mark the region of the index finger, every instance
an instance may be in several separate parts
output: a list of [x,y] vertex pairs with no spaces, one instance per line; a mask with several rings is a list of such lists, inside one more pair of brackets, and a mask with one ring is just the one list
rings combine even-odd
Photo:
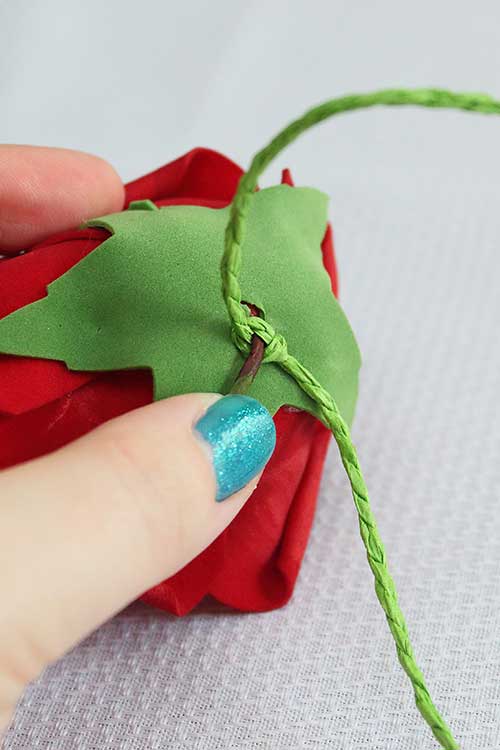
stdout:
[[0,251],[7,254],[25,248],[55,232],[73,228],[89,218],[121,210],[124,202],[124,189],[121,179],[111,165],[101,158],[73,150],[56,148],[13,145],[0,145]]

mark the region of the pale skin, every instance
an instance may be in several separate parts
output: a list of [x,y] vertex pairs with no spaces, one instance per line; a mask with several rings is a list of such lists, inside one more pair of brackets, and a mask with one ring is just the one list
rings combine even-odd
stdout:
[[[55,453],[0,473],[0,734],[6,729],[22,691],[43,669],[146,590],[175,573],[203,550],[234,518],[255,487],[259,477],[223,503],[215,503],[215,479],[207,447],[193,434],[192,427],[218,394],[188,394],[150,405],[113,420]],[[0,248],[7,250],[23,249],[55,232],[73,228],[88,218],[121,210],[124,199],[123,183],[111,166],[99,158],[69,150],[18,146],[0,146]]]

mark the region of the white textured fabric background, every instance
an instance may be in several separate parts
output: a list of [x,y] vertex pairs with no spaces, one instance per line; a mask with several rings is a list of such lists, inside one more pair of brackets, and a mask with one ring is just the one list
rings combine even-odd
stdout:
[[[291,166],[297,183],[315,185],[330,193],[343,300],[365,357],[354,434],[417,654],[435,698],[465,750],[500,749],[500,428],[499,379],[500,121],[472,115],[409,109],[359,113],[334,120],[302,138],[269,173],[269,183],[283,166]],[[497,2],[261,2],[163,2],[22,0],[0,3],[0,140],[83,148],[109,158],[128,180],[200,144],[218,148],[244,165],[271,134],[310,104],[337,94],[389,85],[435,85],[500,94],[500,7]],[[137,604],[115,618],[49,670],[26,693],[5,744],[6,750],[51,749],[169,750],[274,749],[430,750],[437,745],[420,719],[375,598],[346,481],[333,447],[327,463],[315,526],[295,595],[286,609],[258,616],[201,610],[181,621]]]

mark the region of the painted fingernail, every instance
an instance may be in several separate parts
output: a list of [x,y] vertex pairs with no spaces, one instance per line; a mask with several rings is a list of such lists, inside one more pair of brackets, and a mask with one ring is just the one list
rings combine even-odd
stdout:
[[258,401],[248,396],[236,395],[227,395],[211,405],[195,426],[196,432],[210,445],[217,484],[216,501],[222,501],[243,487],[257,474],[262,470],[272,454],[276,443],[276,434],[273,420],[267,409]]

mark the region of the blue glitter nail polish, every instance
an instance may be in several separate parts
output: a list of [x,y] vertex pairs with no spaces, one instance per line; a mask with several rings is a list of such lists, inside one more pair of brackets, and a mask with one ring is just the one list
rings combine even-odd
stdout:
[[216,501],[222,501],[247,484],[266,464],[273,452],[276,441],[276,434],[273,420],[267,409],[259,402],[251,397],[239,395],[228,395],[215,402],[195,425],[195,429],[211,448],[217,484]]

